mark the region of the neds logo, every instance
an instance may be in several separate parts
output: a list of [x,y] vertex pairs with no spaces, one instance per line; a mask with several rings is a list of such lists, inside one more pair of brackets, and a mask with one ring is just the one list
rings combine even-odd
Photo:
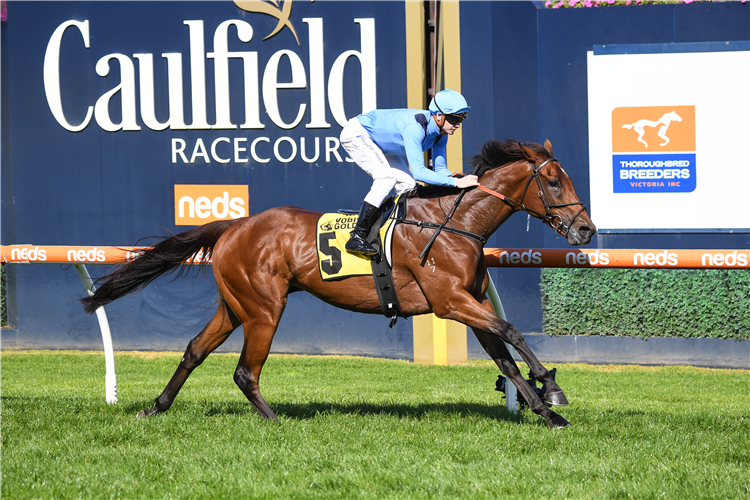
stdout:
[[175,199],[175,225],[199,225],[218,220],[238,219],[247,215],[248,199],[248,185],[174,185]]

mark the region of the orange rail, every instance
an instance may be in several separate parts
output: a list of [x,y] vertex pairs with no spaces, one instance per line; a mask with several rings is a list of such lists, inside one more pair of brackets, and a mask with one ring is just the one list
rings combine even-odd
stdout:
[[[0,246],[0,263],[42,263],[57,264],[61,263],[80,264],[115,264],[133,260],[148,247],[71,246],[46,246],[25,244],[27,245],[12,245]],[[186,264],[194,264],[200,262],[204,252],[198,252],[185,261]]]
[[[546,267],[569,268],[649,268],[674,269],[699,268],[750,269],[750,250],[675,250],[653,249],[508,249],[486,248],[484,252],[488,267],[522,267],[539,268]],[[133,260],[147,247],[63,246],[10,245],[0,246],[0,263],[31,263],[112,264]],[[199,262],[203,252],[199,252],[186,260],[186,264],[193,264]]]
[[750,268],[750,250],[674,250],[652,249],[492,249],[484,249],[486,261],[489,267],[519,267],[592,268],[658,268],[662,269],[717,268]]

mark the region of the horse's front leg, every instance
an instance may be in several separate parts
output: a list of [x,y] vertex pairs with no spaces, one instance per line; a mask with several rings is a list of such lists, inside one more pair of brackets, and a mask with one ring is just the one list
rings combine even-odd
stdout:
[[483,297],[482,303],[478,302],[465,290],[432,307],[437,317],[459,321],[472,328],[480,342],[499,367],[503,374],[511,380],[527,402],[531,410],[546,419],[549,427],[555,428],[569,425],[568,421],[548,408],[525,380],[503,342],[507,342],[515,348],[527,363],[532,371],[551,393],[559,392],[559,396],[567,403],[564,395],[555,382],[551,374],[542,366],[526,343],[521,333],[512,325],[496,316],[487,297]]
[[[518,351],[529,367],[531,375],[543,384],[542,396],[544,400],[548,405],[560,406],[567,406],[569,403],[564,393],[555,380],[554,376],[540,363],[531,349],[526,343],[523,335],[510,325],[520,336],[520,343],[523,349]],[[476,329],[472,329],[485,350],[498,365],[503,352],[506,348],[505,343],[498,337]],[[482,306],[495,313],[486,295],[482,301]]]
[[[541,365],[544,370],[544,375],[536,375],[532,369],[531,374],[542,383],[543,387],[542,392],[542,398],[547,405],[560,406],[564,406],[568,405],[568,401],[564,393],[555,380],[553,375]],[[501,362],[504,358],[503,350],[507,350],[505,343],[497,337],[486,332],[473,328],[472,330],[484,349],[497,365],[501,368]]]

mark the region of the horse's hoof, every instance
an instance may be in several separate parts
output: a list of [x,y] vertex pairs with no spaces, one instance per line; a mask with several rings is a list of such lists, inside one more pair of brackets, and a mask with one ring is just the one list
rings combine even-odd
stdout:
[[548,419],[547,422],[548,427],[554,429],[563,428],[567,427],[571,425],[569,421],[568,421],[563,417],[555,413],[552,418]]
[[546,392],[544,395],[544,402],[549,406],[565,406],[570,405],[566,397],[562,391],[555,391],[553,392]]
[[145,408],[138,412],[138,413],[135,418],[143,418],[156,415],[159,413],[158,410]]

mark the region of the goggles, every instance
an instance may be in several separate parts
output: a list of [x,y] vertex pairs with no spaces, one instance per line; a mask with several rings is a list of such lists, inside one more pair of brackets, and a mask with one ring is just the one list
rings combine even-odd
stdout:
[[462,123],[468,116],[468,112],[461,112],[463,113],[458,113],[445,115],[446,120],[451,124],[454,125],[458,125]]

